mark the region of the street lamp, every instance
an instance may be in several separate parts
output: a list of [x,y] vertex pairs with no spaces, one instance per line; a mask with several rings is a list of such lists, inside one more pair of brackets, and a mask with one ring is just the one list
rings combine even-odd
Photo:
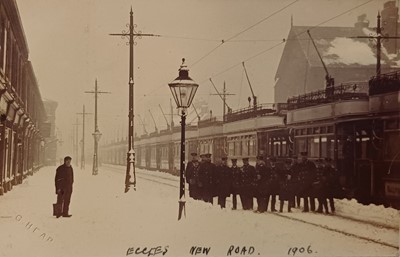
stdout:
[[185,180],[184,176],[185,164],[185,132],[186,110],[191,104],[196,92],[199,85],[194,82],[189,76],[189,71],[185,63],[185,59],[183,57],[182,62],[179,71],[179,76],[175,80],[168,84],[177,106],[181,111],[181,135],[180,170],[180,184],[179,201],[179,205],[178,220],[180,220],[182,216],[182,213],[185,209]]
[[98,173],[98,142],[99,142],[102,135],[98,129],[97,128],[93,134],[92,134],[94,138],[94,148],[93,165],[92,175],[97,175]]

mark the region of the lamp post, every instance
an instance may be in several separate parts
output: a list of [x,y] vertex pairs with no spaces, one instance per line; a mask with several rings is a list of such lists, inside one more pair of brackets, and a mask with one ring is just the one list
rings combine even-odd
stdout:
[[110,92],[99,91],[98,89],[97,82],[97,78],[95,81],[95,90],[93,91],[85,91],[85,93],[90,93],[95,95],[95,111],[94,126],[95,130],[92,134],[94,138],[94,151],[93,160],[92,175],[97,175],[98,173],[98,143],[100,139],[102,134],[100,132],[98,126],[98,114],[97,109],[98,94],[109,94]]
[[92,134],[94,138],[94,148],[93,165],[93,169],[92,173],[93,175],[97,175],[98,173],[98,142],[99,142],[102,135],[98,129],[97,127],[94,133],[92,133]]
[[[133,185],[135,191],[136,189],[135,159],[134,142],[134,45],[136,45],[135,39],[137,38],[141,39],[143,37],[157,37],[161,35],[143,33],[140,31],[136,32],[135,29],[136,25],[133,21],[133,11],[131,6],[130,15],[130,23],[126,26],[129,27],[129,31],[122,31],[122,33],[114,33],[109,35],[116,36],[120,36],[123,38],[128,38],[129,40],[129,90],[129,110],[128,117],[129,121],[128,134],[128,144],[127,161],[127,165],[125,181],[125,194],[129,191],[131,185]],[[133,177],[133,181],[131,181],[132,175]]]
[[185,134],[186,110],[191,104],[196,92],[199,85],[194,82],[189,76],[189,71],[185,63],[185,59],[183,57],[182,62],[179,71],[179,76],[175,80],[168,84],[177,106],[181,111],[181,140],[180,163],[180,180],[179,203],[178,220],[180,220],[182,216],[182,210],[185,214],[185,180],[184,176],[185,166]]

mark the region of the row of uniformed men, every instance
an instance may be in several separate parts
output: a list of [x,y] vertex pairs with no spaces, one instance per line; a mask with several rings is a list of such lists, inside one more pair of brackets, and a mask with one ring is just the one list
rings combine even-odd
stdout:
[[[192,153],[193,160],[188,163],[185,173],[186,180],[189,185],[189,193],[190,197],[207,202],[213,203],[213,198],[218,196],[218,204],[225,209],[226,202],[226,198],[232,195],[233,209],[237,209],[237,196],[239,194],[243,209],[248,210],[253,209],[253,198],[257,198],[257,212],[266,212],[271,198],[271,211],[277,211],[275,207],[276,201],[276,197],[279,196],[280,204],[280,213],[283,209],[284,201],[288,201],[288,210],[290,213],[292,207],[300,207],[300,199],[303,198],[303,202],[304,212],[312,211],[323,212],[323,208],[328,214],[328,200],[329,200],[331,211],[335,211],[333,198],[338,185],[337,172],[329,158],[313,162],[307,159],[307,152],[302,152],[300,162],[295,159],[288,160],[283,163],[278,163],[275,157],[270,157],[266,161],[262,155],[257,156],[257,162],[255,167],[249,164],[249,158],[243,158],[243,167],[237,167],[237,159],[231,159],[232,165],[229,167],[227,163],[227,158],[223,157],[220,165],[216,165],[211,162],[211,154],[200,154],[201,160],[199,161],[196,153]],[[318,199],[318,207],[315,206],[315,199]]]

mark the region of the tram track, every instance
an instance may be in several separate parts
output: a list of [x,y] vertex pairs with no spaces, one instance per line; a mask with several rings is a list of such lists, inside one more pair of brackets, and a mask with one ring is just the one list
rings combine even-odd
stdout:
[[[338,229],[329,227],[329,226],[316,223],[279,213],[273,212],[268,212],[267,215],[271,214],[281,218],[286,219],[321,228],[329,231],[334,232],[351,237],[370,242],[377,244],[386,246],[392,248],[398,249],[400,247],[393,244],[382,241],[348,232]],[[145,172],[141,171],[136,173],[136,176],[142,179],[152,182],[164,185],[175,188],[179,188],[178,185],[164,182],[156,179],[159,179],[175,182],[179,182],[177,179],[167,178],[163,176],[159,176]],[[375,228],[380,229],[386,229],[398,232],[398,229],[394,227],[376,222],[364,221],[354,218],[336,214],[332,217],[358,223],[364,225],[369,225]],[[110,171],[121,174],[124,174],[123,167],[120,168],[112,165],[107,165]],[[231,198],[226,200],[229,202],[232,202]]]

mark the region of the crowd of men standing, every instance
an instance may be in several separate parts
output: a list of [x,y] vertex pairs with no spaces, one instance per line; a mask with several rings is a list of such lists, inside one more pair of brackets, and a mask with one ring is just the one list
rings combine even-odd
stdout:
[[[196,153],[192,153],[192,160],[188,163],[185,173],[186,181],[189,186],[189,196],[197,200],[201,200],[213,204],[214,197],[218,197],[218,204],[224,209],[226,205],[226,199],[232,195],[232,201],[233,209],[237,209],[237,198],[238,194],[244,210],[254,210],[253,198],[256,198],[257,205],[256,212],[266,212],[270,204],[271,213],[277,211],[276,206],[277,197],[279,197],[279,211],[283,212],[284,202],[287,201],[287,211],[291,213],[291,208],[295,207],[300,208],[301,199],[303,199],[303,212],[315,211],[321,213],[335,212],[334,197],[340,189],[338,173],[330,158],[308,161],[307,152],[302,152],[300,160],[296,158],[278,162],[275,157],[265,158],[261,155],[257,156],[256,166],[249,165],[249,158],[242,158],[243,166],[238,168],[237,159],[232,159],[229,167],[227,157],[223,157],[220,164],[216,165],[211,162],[211,154],[201,154],[199,160]],[[316,206],[316,199],[319,205]]]

